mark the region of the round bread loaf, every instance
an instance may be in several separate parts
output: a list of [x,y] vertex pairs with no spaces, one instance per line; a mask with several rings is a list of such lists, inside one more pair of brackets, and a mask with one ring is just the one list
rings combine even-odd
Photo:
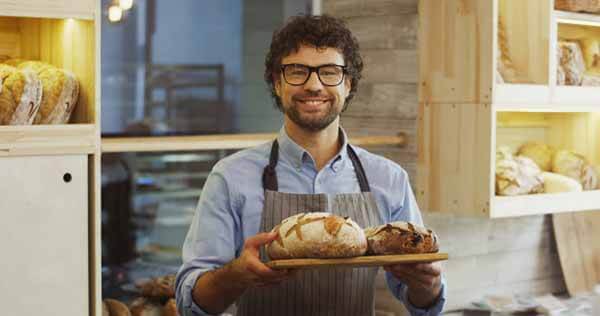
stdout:
[[433,231],[420,226],[415,225],[411,223],[402,221],[398,221],[387,224],[365,229],[365,233],[368,243],[368,253],[375,255],[409,254],[424,253],[433,253],[439,251],[438,241],[438,237]]
[[127,306],[123,303],[117,300],[113,299],[104,299],[103,302],[107,307],[108,313],[108,315],[113,316],[131,316],[131,314]]
[[316,212],[312,213],[301,213],[287,218],[271,230],[279,233],[278,238],[267,245],[267,254],[272,259],[309,258],[335,258],[359,256],[363,255],[367,249],[367,242],[363,230],[353,221],[348,217],[343,217],[323,212]]
[[157,303],[142,297],[136,299],[130,304],[130,308],[132,316],[162,316],[162,310],[163,310],[162,306]]

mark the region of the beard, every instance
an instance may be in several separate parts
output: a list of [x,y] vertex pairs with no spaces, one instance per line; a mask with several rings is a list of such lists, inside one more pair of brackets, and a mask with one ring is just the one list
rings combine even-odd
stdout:
[[294,96],[292,99],[291,105],[287,107],[284,106],[284,114],[288,116],[292,122],[304,129],[311,132],[316,132],[324,130],[327,127],[339,116],[340,112],[333,105],[336,100],[333,98],[329,98],[327,102],[327,106],[325,110],[325,113],[319,116],[312,116],[302,115],[299,110],[297,102],[304,96],[308,96],[312,97],[319,96],[318,94],[314,95],[304,95]]

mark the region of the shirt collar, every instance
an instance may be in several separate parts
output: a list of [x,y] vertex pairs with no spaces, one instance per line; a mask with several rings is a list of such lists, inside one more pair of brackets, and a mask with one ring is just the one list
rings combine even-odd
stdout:
[[[277,138],[279,145],[281,155],[285,157],[296,167],[300,167],[305,159],[311,159],[310,154],[306,150],[291,139],[285,130],[285,127],[282,127]],[[331,159],[328,165],[336,170],[337,170],[336,165],[347,158],[347,148],[348,144],[347,139],[347,135],[344,129],[340,127],[340,135],[342,138],[342,145],[339,152]]]

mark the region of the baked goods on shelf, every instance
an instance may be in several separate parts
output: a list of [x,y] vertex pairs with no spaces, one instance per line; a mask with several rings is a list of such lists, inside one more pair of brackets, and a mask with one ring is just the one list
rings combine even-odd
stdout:
[[129,309],[125,304],[120,301],[113,299],[108,298],[103,300],[103,316],[105,315],[110,316],[131,316],[130,310]]
[[564,175],[576,180],[581,184],[584,190],[594,190],[598,188],[598,175],[595,169],[587,160],[584,156],[568,150],[558,150],[553,156],[553,166],[552,171],[556,173]]
[[497,149],[496,172],[496,195],[514,195],[540,193],[574,192],[579,191],[600,189],[598,168],[589,163],[583,155],[564,149],[556,150],[545,144],[533,142],[529,142],[519,147],[516,157],[512,155],[509,148],[501,147]]
[[368,254],[377,255],[411,254],[424,253],[431,253],[438,252],[439,248],[437,235],[431,230],[408,222],[401,221],[397,221],[391,223],[365,229],[365,233],[368,243]]
[[519,156],[513,156],[508,148],[501,147],[497,150],[496,159],[495,181],[496,195],[510,196],[543,192],[543,180],[541,176],[542,171],[533,160],[527,157]]
[[40,107],[42,96],[42,83],[35,72],[27,69],[20,69],[7,65],[0,64],[0,125],[27,125],[32,123]]
[[10,59],[5,61],[6,64],[11,65],[24,70],[26,69],[35,72],[41,81],[43,89],[41,105],[39,110],[34,120],[34,124],[62,124],[67,123],[77,103],[79,95],[79,82],[73,73],[69,71],[55,67],[47,63],[36,61],[30,61],[18,59]]
[[134,316],[162,316],[163,307],[160,303],[149,300],[143,297],[141,297],[134,300],[130,305],[131,315]]
[[547,172],[543,172],[542,176],[544,184],[544,192],[547,193],[572,192],[579,192],[583,190],[582,185],[576,180],[566,176],[555,173]]
[[266,250],[268,256],[272,259],[313,258],[338,258],[359,256],[365,254],[367,247],[367,242],[363,231],[358,224],[349,218],[323,212],[316,212],[312,213],[301,213],[287,218],[271,230],[279,233],[278,238],[267,245]]
[[585,63],[580,46],[578,41],[559,41],[557,48],[559,57],[557,61],[558,63],[557,68],[564,73],[564,82],[556,82],[559,84],[577,86],[581,85],[586,68]]
[[140,291],[140,294],[145,297],[152,298],[160,299],[169,298],[173,298],[175,294],[175,274],[166,275],[154,278],[136,285]]
[[540,143],[536,142],[528,142],[519,147],[517,151],[517,156],[522,156],[527,157],[533,160],[542,171],[551,171],[552,167],[552,157],[554,152],[553,148],[545,144]]

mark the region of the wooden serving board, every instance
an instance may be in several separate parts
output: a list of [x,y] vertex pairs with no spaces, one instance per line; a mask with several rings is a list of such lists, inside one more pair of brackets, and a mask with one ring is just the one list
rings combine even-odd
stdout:
[[302,269],[332,267],[355,267],[378,266],[407,263],[432,262],[446,260],[448,259],[448,253],[432,253],[430,254],[415,254],[393,255],[369,256],[363,256],[348,258],[316,259],[295,259],[273,260],[266,263],[266,265],[273,269],[288,269],[297,268]]
[[553,220],[554,232],[562,270],[568,292],[572,295],[579,293],[591,291],[596,284],[600,283],[600,211],[575,212],[552,214]]

